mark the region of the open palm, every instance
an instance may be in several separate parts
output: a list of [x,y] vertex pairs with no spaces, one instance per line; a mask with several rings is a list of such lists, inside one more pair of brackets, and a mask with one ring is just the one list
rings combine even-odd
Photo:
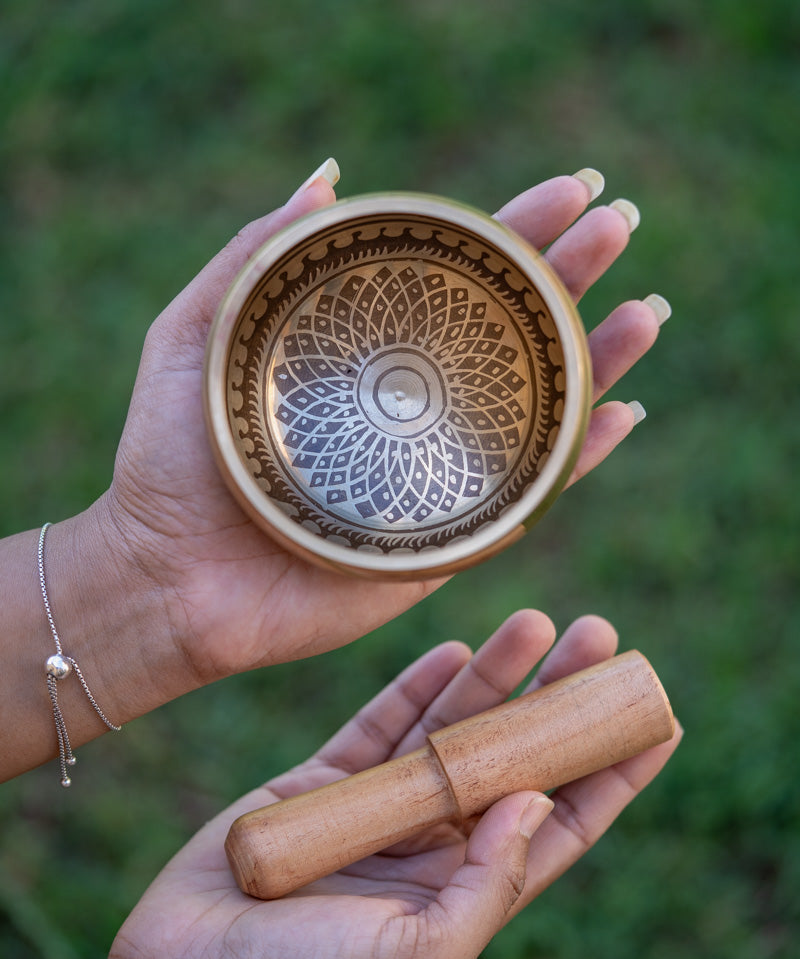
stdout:
[[[144,570],[162,599],[167,634],[178,645],[196,684],[271,663],[313,655],[356,639],[411,606],[441,583],[376,583],[352,579],[311,566],[286,552],[248,521],[225,487],[210,453],[202,410],[202,373],[206,336],[221,297],[242,266],[268,237],[295,218],[334,200],[333,190],[320,178],[296,193],[284,208],[247,226],[166,309],[149,331],[112,485],[105,499],[122,544],[118,549],[140,573]],[[629,239],[629,225],[616,209],[601,206],[584,213],[590,197],[586,185],[573,177],[558,177],[515,197],[497,216],[538,248],[549,246],[546,255],[576,301],[619,255]],[[653,343],[659,326],[651,307],[636,300],[623,304],[590,334],[596,401]],[[609,403],[595,408],[573,480],[598,464],[631,429],[634,415],[623,403]]]
[[[485,813],[469,836],[451,826],[436,827],[381,854],[374,855],[278,900],[263,902],[249,898],[236,887],[222,847],[232,820],[244,812],[322,785],[421,747],[427,733],[503,702],[552,644],[555,630],[544,614],[522,610],[507,620],[473,657],[465,645],[453,642],[435,648],[409,667],[353,718],[311,759],[239,800],[202,829],[159,875],[120,931],[111,953],[112,959],[152,956],[199,957],[234,955],[242,957],[386,957],[424,956],[442,959],[475,957],[498,930],[588,849],[627,804],[660,770],[681,738],[679,729],[672,741],[556,791],[549,799],[533,791],[507,796]],[[576,620],[548,654],[529,688],[547,683],[614,655],[617,641],[613,627],[597,617]]]

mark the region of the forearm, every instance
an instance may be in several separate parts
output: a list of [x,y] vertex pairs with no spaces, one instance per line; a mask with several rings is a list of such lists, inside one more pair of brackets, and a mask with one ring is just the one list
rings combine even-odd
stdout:
[[[91,507],[89,511],[48,529],[44,552],[46,587],[52,614],[65,656],[76,661],[100,708],[112,723],[122,725],[193,687],[172,637],[160,590],[143,571],[133,567],[117,544],[104,497]],[[7,538],[0,543],[0,708],[0,780],[5,780],[57,756],[58,748],[53,712],[46,681],[45,662],[57,651],[44,606],[37,562],[38,529]],[[58,701],[73,749],[108,730],[92,707],[75,674],[57,682]]]

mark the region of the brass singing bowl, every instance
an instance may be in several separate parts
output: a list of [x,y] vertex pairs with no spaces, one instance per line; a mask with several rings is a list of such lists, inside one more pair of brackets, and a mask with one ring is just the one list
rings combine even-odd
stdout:
[[204,383],[207,421],[214,454],[231,491],[252,520],[288,549],[314,563],[373,578],[424,579],[467,568],[497,553],[527,530],[554,501],[570,474],[583,441],[589,416],[591,373],[585,333],[571,297],[541,255],[517,235],[483,213],[439,197],[388,192],[347,199],[306,216],[269,240],[240,272],[221,305],[209,336]]

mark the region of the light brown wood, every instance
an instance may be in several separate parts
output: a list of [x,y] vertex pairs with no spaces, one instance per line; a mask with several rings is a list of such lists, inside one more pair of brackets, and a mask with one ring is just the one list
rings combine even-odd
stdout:
[[255,897],[265,899],[277,898],[396,842],[409,838],[432,824],[458,818],[459,812],[446,778],[430,748],[426,746],[420,750],[320,788],[276,803],[241,817],[233,824],[226,842],[226,851],[240,889]]
[[458,823],[482,812],[503,796],[522,789],[546,791],[613,764],[669,739],[675,728],[669,701],[652,667],[641,654],[633,650],[431,734],[422,749],[321,788],[259,809],[240,817],[231,828],[225,845],[228,858],[240,889],[260,899],[277,898],[432,826],[447,821]]

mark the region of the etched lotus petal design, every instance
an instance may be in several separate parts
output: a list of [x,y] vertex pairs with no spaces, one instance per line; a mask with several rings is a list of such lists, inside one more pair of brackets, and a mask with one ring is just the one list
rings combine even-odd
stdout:
[[362,224],[347,230],[309,238],[305,247],[286,254],[243,307],[228,361],[228,406],[232,433],[250,475],[275,509],[309,532],[349,548],[387,553],[438,548],[489,526],[534,483],[558,435],[563,399],[563,356],[552,319],[536,289],[476,237],[398,216],[398,223]]
[[487,318],[486,298],[474,299],[468,286],[449,286],[442,272],[421,273],[412,266],[385,266],[372,276],[353,272],[335,295],[317,295],[308,313],[300,309],[295,331],[282,338],[271,374],[277,394],[276,419],[281,425],[280,445],[297,477],[333,512],[365,522],[406,526],[471,508],[497,481],[521,445],[520,427],[530,418],[530,389],[517,370],[521,346],[509,344],[508,326]]

